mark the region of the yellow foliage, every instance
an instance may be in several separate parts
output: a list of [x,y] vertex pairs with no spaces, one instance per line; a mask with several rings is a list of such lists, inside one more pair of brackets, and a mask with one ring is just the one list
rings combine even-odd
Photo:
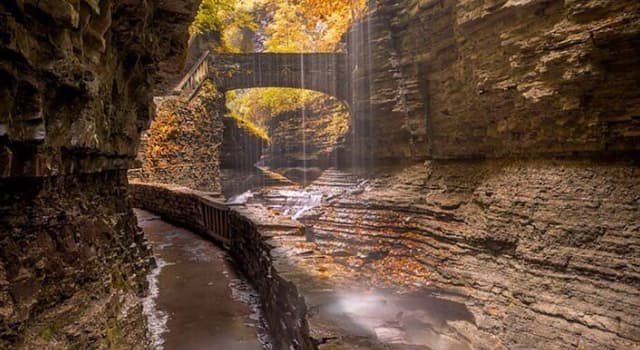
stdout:
[[362,13],[365,7],[365,0],[275,0],[276,10],[273,19],[266,29],[267,39],[264,47],[271,52],[326,52],[335,51],[337,45],[353,20]]
[[307,105],[311,100],[324,96],[322,93],[305,90],[285,88],[261,88],[238,91],[227,94],[227,104],[228,108],[237,113],[244,116],[249,116],[253,122],[259,125],[265,125],[272,117],[281,113],[300,109]]
[[262,128],[258,126],[251,121],[234,112],[231,112],[226,115],[226,117],[234,119],[239,127],[254,135],[255,135],[267,142],[270,142],[270,139],[266,131]]
[[[196,32],[219,31],[221,44],[219,50],[230,52],[250,52],[260,50],[260,43],[256,49],[254,42],[259,41],[266,52],[330,52],[338,50],[338,44],[352,22],[362,16],[366,7],[366,0],[205,0],[202,4],[194,25]],[[244,121],[252,121],[256,128],[262,128],[270,118],[284,112],[298,110],[308,105],[310,101],[327,97],[317,92],[282,88],[264,88],[247,90],[227,93],[227,106]]]

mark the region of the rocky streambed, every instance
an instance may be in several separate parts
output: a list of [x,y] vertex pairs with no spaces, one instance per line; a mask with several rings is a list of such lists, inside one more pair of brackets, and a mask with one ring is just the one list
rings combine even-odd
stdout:
[[[305,302],[310,335],[321,348],[365,348],[510,349],[516,347],[554,349],[637,349],[639,329],[635,316],[640,315],[637,248],[639,207],[638,168],[629,162],[559,161],[534,160],[528,161],[443,161],[372,172],[328,170],[308,188],[267,188],[247,196],[248,204],[240,210],[262,232],[269,247],[274,269],[297,287]],[[294,217],[306,226],[305,236],[270,227],[271,217]]]
[[[638,168],[629,162],[559,161],[494,161],[441,161],[370,171],[328,169],[310,186],[269,187],[238,197],[230,212],[229,252],[259,293],[261,305],[276,349],[517,349],[635,349],[640,341],[636,316],[640,313],[637,251],[639,206]],[[198,227],[201,194],[193,190],[134,184],[132,191],[136,204],[159,212],[182,225]]]

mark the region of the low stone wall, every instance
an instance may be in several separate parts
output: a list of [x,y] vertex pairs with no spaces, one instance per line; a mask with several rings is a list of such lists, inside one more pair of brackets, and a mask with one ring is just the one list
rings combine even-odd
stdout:
[[275,247],[269,243],[267,234],[263,233],[260,224],[248,217],[239,210],[232,210],[231,214],[230,237],[231,235],[230,253],[236,261],[242,262],[241,268],[260,295],[265,317],[274,341],[274,349],[317,349],[309,334],[309,328],[307,320],[307,309],[304,298],[300,294],[296,285],[286,277],[286,271],[280,271],[272,256],[272,251]]
[[203,218],[200,206],[200,198],[207,199],[216,199],[208,193],[190,189],[182,186],[144,183],[130,181],[130,191],[133,207],[137,207],[146,209],[160,215],[166,220],[181,226],[187,227],[199,233],[206,233],[206,229]]
[[[243,262],[237,265],[260,294],[264,315],[274,342],[274,349],[315,349],[316,347],[310,337],[306,317],[307,312],[305,304],[295,285],[280,275],[273,265],[271,254],[273,247],[266,240],[259,224],[245,215],[241,209],[232,209],[229,213],[229,231],[219,234],[230,238],[224,244],[236,262]],[[212,207],[223,205],[208,193],[189,189],[185,187],[159,184],[132,182],[130,186],[132,205],[152,211],[160,215],[166,220],[213,238],[219,241],[218,237],[212,236],[205,222],[202,203],[209,203]]]

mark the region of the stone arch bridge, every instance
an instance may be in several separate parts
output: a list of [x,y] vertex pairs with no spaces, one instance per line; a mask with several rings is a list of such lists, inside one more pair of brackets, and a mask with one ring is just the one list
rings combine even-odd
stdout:
[[241,89],[269,87],[280,87],[304,89],[318,91],[335,97],[344,102],[348,102],[349,86],[346,55],[341,53],[253,53],[231,54],[215,54],[206,51],[194,65],[174,90],[174,95],[186,95],[191,99],[198,91],[204,81],[212,80],[219,90],[226,91]]

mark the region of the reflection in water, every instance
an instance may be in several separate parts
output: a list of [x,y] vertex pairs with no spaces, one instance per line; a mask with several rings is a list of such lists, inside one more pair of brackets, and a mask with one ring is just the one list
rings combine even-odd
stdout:
[[260,306],[259,296],[255,289],[244,280],[243,279],[233,278],[229,284],[232,294],[234,300],[245,304],[249,306],[251,312],[248,318],[247,324],[252,327],[256,328],[258,339],[262,345],[264,350],[272,350],[271,342],[272,343]]
[[452,329],[448,326],[448,322],[461,320],[473,323],[473,317],[463,304],[453,302],[432,297],[422,294],[389,294],[381,292],[363,292],[336,292],[325,304],[320,307],[319,314],[327,318],[332,318],[342,328],[356,334],[368,335],[377,338],[381,343],[414,345],[429,348],[447,350],[464,350],[469,349],[468,343],[459,340],[460,335],[452,333]]

